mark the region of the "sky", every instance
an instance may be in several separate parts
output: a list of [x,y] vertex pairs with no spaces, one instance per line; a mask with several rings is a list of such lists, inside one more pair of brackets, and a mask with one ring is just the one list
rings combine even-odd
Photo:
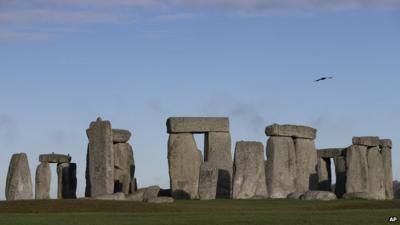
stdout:
[[[71,155],[73,162],[77,162],[78,196],[84,196],[87,141],[85,130],[98,116],[111,121],[113,128],[129,129],[132,133],[131,143],[133,147],[139,186],[159,185],[164,188],[169,188],[166,121],[170,116],[226,116],[230,118],[233,152],[236,141],[244,140],[266,142],[265,127],[274,123],[307,125],[318,129],[316,148],[345,147],[350,146],[352,137],[370,135],[393,139],[393,171],[395,179],[400,179],[399,149],[400,145],[400,105],[398,99],[400,95],[400,0],[394,0],[263,0],[186,0],[85,0],[0,0],[0,159],[0,199],[4,199],[5,182],[10,158],[14,153],[27,152],[33,181],[39,155],[52,152]],[[56,169],[52,165],[52,197],[56,196]],[[316,83],[312,81],[322,76],[335,76],[332,80]],[[199,148],[203,148],[203,137],[196,135]]]

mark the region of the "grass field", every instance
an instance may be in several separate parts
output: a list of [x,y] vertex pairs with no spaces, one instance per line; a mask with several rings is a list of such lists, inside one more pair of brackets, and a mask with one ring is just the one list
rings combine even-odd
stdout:
[[389,224],[388,218],[392,216],[400,217],[400,201],[347,201],[343,200],[328,202],[284,200],[245,200],[187,201],[178,201],[173,204],[165,204],[159,205],[129,202],[84,200],[47,200],[45,201],[32,201],[0,202],[0,225],[132,225],[155,225],[159,224],[172,225],[196,225],[200,224],[211,225],[265,225],[270,224],[299,225],[318,225],[322,224],[331,225],[358,225],[362,224],[371,225]]

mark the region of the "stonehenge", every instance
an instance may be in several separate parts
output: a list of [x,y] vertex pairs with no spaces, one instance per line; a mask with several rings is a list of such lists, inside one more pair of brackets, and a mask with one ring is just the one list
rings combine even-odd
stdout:
[[131,136],[130,130],[112,129],[110,121],[103,121],[100,117],[96,121],[92,122],[86,131],[89,141],[87,152],[86,179],[86,184],[85,197],[92,197],[110,195],[121,192],[126,195],[136,191],[137,187],[136,180],[134,176],[135,170],[135,166],[132,147],[128,142]]
[[318,189],[318,182],[317,165],[318,167],[317,153],[314,142],[317,132],[314,128],[302,126],[272,124],[266,128],[266,135],[270,137],[267,143],[267,164],[266,173],[267,187],[270,198],[286,198],[290,193],[297,192],[304,192]]
[[77,186],[76,169],[76,163],[71,163],[71,156],[67,155],[51,153],[52,154],[43,154],[39,156],[40,163],[37,168],[36,172],[35,183],[35,199],[50,199],[50,193],[51,175],[50,164],[52,163],[57,164],[57,176],[58,180],[57,199],[73,199],[77,198],[76,193]]
[[[218,172],[217,188],[216,193],[217,197],[230,198],[232,193],[232,181],[233,165],[231,149],[231,139],[229,131],[229,118],[195,117],[172,117],[167,120],[167,132],[169,133],[168,150],[168,160],[171,190],[172,196],[176,199],[194,199],[198,198],[200,167],[203,161],[208,162],[217,168]],[[193,134],[205,134],[204,149],[204,159],[200,156]]]
[[[87,130],[88,144],[86,155],[86,183],[85,196],[89,199],[126,201],[152,203],[172,203],[176,200],[185,199],[213,200],[218,198],[237,199],[281,199],[321,200],[350,199],[393,200],[392,139],[381,139],[377,136],[369,136],[353,137],[350,146],[341,148],[316,149],[314,142],[317,136],[317,130],[306,126],[273,124],[265,128],[265,133],[268,137],[265,154],[263,143],[254,141],[236,141],[233,160],[232,156],[229,117],[172,117],[167,120],[168,146],[167,156],[169,173],[170,189],[163,190],[158,185],[139,189],[135,175],[135,164],[133,148],[129,142],[132,135],[130,131],[121,129],[113,129],[110,121],[99,119],[91,123]],[[56,164],[57,172],[57,199],[77,199],[77,164],[70,162],[73,158],[69,155],[52,153],[39,155],[39,164],[36,169],[34,194],[28,160],[26,153],[18,153],[11,157],[6,183],[5,194],[7,200],[27,200],[32,199],[43,200],[50,199],[51,173],[50,163]],[[204,151],[198,149],[194,134],[204,134]],[[336,184],[332,181],[336,177]]]

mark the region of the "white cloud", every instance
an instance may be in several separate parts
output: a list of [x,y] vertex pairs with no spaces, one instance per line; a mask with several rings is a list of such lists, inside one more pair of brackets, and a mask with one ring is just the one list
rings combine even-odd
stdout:
[[193,13],[179,13],[175,14],[166,14],[160,15],[155,18],[158,20],[165,21],[169,21],[186,20],[191,19],[195,16],[194,15]]

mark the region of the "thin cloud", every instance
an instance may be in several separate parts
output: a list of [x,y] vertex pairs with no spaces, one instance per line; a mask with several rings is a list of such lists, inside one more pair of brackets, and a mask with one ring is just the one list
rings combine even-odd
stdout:
[[41,42],[49,40],[52,36],[50,33],[40,32],[35,32],[17,31],[2,29],[0,29],[0,42]]
[[193,18],[194,16],[194,14],[192,13],[179,13],[177,14],[170,14],[160,15],[156,17],[157,20],[166,21],[174,21],[185,20],[189,20]]

